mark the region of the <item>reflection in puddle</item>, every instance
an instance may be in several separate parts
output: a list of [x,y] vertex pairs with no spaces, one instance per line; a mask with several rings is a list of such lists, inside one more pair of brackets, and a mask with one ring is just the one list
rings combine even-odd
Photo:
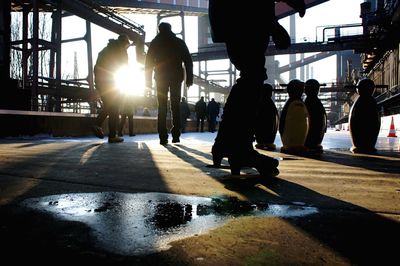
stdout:
[[241,201],[235,198],[210,198],[178,195],[162,193],[146,193],[130,194],[114,192],[105,192],[101,193],[63,194],[25,200],[22,204],[27,207],[37,210],[51,213],[58,218],[84,223],[91,228],[94,236],[99,247],[116,254],[125,255],[141,255],[153,253],[168,248],[168,244],[173,241],[204,233],[223,224],[231,218],[244,215],[261,216],[294,217],[317,213],[317,209],[313,207],[290,205],[279,205],[260,202],[256,203]]

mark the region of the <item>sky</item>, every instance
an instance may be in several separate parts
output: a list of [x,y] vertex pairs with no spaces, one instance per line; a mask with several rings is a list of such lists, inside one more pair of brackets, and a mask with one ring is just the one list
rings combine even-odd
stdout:
[[[361,23],[360,12],[360,4],[365,1],[361,0],[331,0],[329,1],[306,10],[305,16],[301,19],[296,13],[296,42],[304,42],[305,39],[309,42],[318,41],[322,41],[322,32],[323,26],[340,25],[346,24]],[[332,56],[309,65],[313,68],[314,78],[321,81],[321,83],[328,83],[336,80],[336,56]],[[344,32],[340,34],[360,34],[360,28],[350,28]],[[277,58],[283,66],[288,63],[288,56],[278,56]],[[289,19],[285,18],[280,21],[283,26],[289,31]],[[331,35],[334,33],[327,31],[327,35]],[[305,58],[311,55],[313,54],[305,54]],[[297,54],[297,58],[301,57]]]
[[[313,41],[322,39],[322,26],[356,23],[361,23],[360,14],[360,3],[365,2],[362,0],[331,0],[320,5],[307,9],[305,16],[301,19],[296,13],[296,42]],[[82,42],[67,43],[68,49],[69,53],[63,54],[63,65],[66,72],[73,73],[74,52],[77,52],[78,64],[80,76],[87,76],[87,67],[84,61],[86,57],[86,52]],[[309,65],[315,78],[318,79],[321,83],[334,81],[336,77],[336,56],[332,56]],[[107,45],[108,39],[117,37],[117,35],[101,28],[93,24],[92,30],[93,48],[93,60],[95,61],[100,50]],[[146,33],[146,42],[151,41],[157,33],[157,20],[155,15],[148,15],[134,14],[125,16],[144,26]],[[186,42],[191,53],[197,52],[197,17],[191,16],[185,17],[185,28]],[[72,17],[64,20],[71,19],[72,21],[63,21],[63,25],[75,25],[72,27],[63,27],[63,39],[82,36],[85,32],[85,25],[83,20]],[[171,23],[173,31],[176,33],[181,31],[180,22],[180,17],[170,18],[164,20]],[[223,61],[210,61],[209,66],[214,65],[215,69],[222,68],[228,67],[228,60]],[[284,55],[275,57],[281,66],[285,65],[289,63],[289,55]],[[284,18],[279,21],[289,32],[289,18]],[[130,64],[134,65],[135,61],[134,48],[128,51],[131,59]],[[188,90],[189,96],[193,97],[198,94],[197,88]],[[140,76],[135,76],[134,85],[145,86],[141,84]],[[283,78],[288,80],[288,73],[283,73]],[[305,54],[306,58],[313,54]],[[195,64],[194,72],[198,69]]]

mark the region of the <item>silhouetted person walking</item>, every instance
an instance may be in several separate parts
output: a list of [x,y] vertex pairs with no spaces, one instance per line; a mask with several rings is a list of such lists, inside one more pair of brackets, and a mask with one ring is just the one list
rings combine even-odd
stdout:
[[180,106],[181,124],[181,132],[184,133],[186,128],[187,120],[190,116],[190,109],[185,97],[182,97],[181,99]]
[[191,56],[187,47],[184,41],[175,36],[171,29],[171,24],[163,22],[159,24],[159,34],[151,41],[145,63],[146,87],[152,87],[152,75],[153,69],[155,73],[154,77],[156,81],[158,102],[158,131],[160,140],[160,144],[164,145],[168,143],[168,130],[166,125],[168,93],[169,90],[172,112],[172,127],[171,131],[173,143],[179,142],[181,125],[180,110],[179,106],[181,95],[181,86],[184,76],[184,71],[182,65],[183,62],[186,70],[186,84],[189,88],[193,83],[193,64]]
[[219,114],[219,105],[215,100],[213,97],[209,103],[208,102],[207,109],[207,114],[208,126],[209,132],[210,132],[214,133],[216,130],[216,120]]
[[116,129],[118,121],[119,111],[120,95],[115,84],[114,75],[121,67],[128,64],[128,58],[127,49],[130,45],[129,38],[125,35],[121,35],[116,39],[110,39],[107,46],[99,53],[94,69],[95,84],[103,103],[102,109],[98,116],[97,116],[95,125],[93,126],[93,130],[96,136],[100,138],[104,137],[103,131],[101,126],[108,115],[109,117],[108,123],[109,131],[108,143],[113,143],[122,142],[123,138],[118,137],[117,134]]
[[[277,168],[279,161],[259,153],[253,148],[256,107],[255,103],[259,100],[260,91],[267,77],[265,66],[265,54],[271,35],[280,47],[289,46],[290,42],[287,33],[279,24],[275,16],[275,1],[253,1],[249,3],[244,3],[240,1],[222,0],[209,0],[209,17],[213,42],[221,42],[225,43],[230,60],[240,72],[240,77],[233,86],[226,102],[222,119],[216,139],[212,149],[213,161],[216,166],[220,165],[222,158],[227,156],[230,165],[232,174],[240,174],[241,167],[247,166],[254,167],[263,175],[275,175],[279,172]],[[284,0],[290,5],[300,12],[300,16],[304,16],[305,10],[304,0]]]
[[196,118],[196,130],[202,132],[204,132],[204,121],[206,116],[207,110],[207,106],[204,100],[204,98],[205,97],[201,96],[200,100],[196,102],[195,106]]

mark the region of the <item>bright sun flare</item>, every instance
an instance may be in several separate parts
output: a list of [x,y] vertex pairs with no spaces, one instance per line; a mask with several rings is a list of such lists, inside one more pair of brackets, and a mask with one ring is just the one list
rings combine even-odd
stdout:
[[144,76],[144,72],[143,67],[137,64],[133,64],[126,67],[121,68],[114,76],[116,80],[116,84],[119,90],[122,94],[139,96],[143,96],[145,88]]

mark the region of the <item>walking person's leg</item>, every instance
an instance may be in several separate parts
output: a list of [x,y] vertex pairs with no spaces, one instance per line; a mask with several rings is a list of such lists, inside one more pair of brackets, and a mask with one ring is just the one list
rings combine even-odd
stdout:
[[110,103],[109,114],[109,123],[108,121],[109,129],[109,137],[108,142],[111,143],[115,143],[122,142],[123,138],[118,137],[117,134],[117,128],[119,120],[119,113],[120,105],[119,107],[120,99],[120,98],[116,92],[112,95],[110,95],[109,99]]
[[224,108],[224,113],[215,142],[212,149],[214,164],[220,165],[222,157],[227,157],[231,166],[231,170],[233,174],[239,174],[242,166],[255,166],[259,172],[266,175],[277,172],[278,161],[267,156],[259,154],[253,147],[255,122],[254,120],[256,112],[255,104],[258,100],[260,91],[266,78],[265,59],[264,53],[266,48],[265,42],[259,41],[250,43],[236,42],[232,44],[227,44],[227,48],[228,54],[232,62],[240,72],[240,77],[232,88]]
[[214,116],[210,116],[208,121],[209,131],[210,132],[212,133],[216,131],[215,130],[216,118]]
[[201,117],[200,122],[200,132],[204,132],[204,117]]
[[135,136],[133,129],[134,125],[133,124],[133,114],[129,114],[128,117],[129,134],[129,136]]
[[196,114],[196,132],[199,132],[200,122],[200,118],[198,114]]
[[127,115],[125,114],[121,114],[121,116],[118,129],[118,134],[119,136],[123,136],[123,131],[126,121],[126,119]]
[[185,117],[181,117],[181,133],[185,133],[186,129],[186,124],[187,122]]
[[168,91],[168,87],[166,83],[161,82],[157,82],[157,88],[158,110],[158,131],[160,142],[163,145],[168,143],[168,131],[166,125],[167,109]]
[[172,142],[175,143],[180,142],[179,138],[181,133],[181,119],[180,110],[181,88],[181,82],[173,82],[175,83],[170,83],[170,98],[171,102],[172,118],[172,124],[171,133],[173,138]]
[[109,113],[108,94],[107,96],[108,92],[111,88],[111,84],[107,84],[106,82],[96,80],[96,89],[98,92],[102,102],[102,107],[100,112],[96,118],[95,123],[92,128],[93,131],[96,137],[103,139],[104,137],[104,133],[102,127],[102,125]]

